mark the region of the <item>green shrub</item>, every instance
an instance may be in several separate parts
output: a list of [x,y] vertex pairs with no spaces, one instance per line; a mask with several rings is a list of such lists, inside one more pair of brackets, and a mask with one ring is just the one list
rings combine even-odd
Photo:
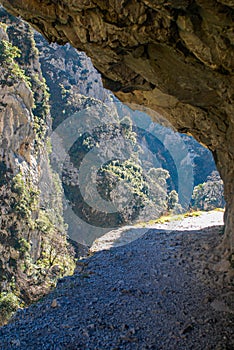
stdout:
[[14,46],[9,42],[6,40],[2,40],[0,43],[0,61],[3,65],[4,66],[9,69],[10,77],[10,78],[14,79],[16,77],[19,79],[24,81],[29,87],[31,86],[30,82],[30,78],[25,75],[25,71],[19,67],[18,63],[14,60],[20,57],[21,55],[20,50],[18,47]]
[[16,193],[17,197],[16,195],[15,201],[13,206],[13,210],[22,218],[23,218],[27,219],[29,223],[30,222],[32,211],[36,210],[38,203],[40,190],[39,192],[30,182],[23,178],[22,174],[20,173],[13,178],[12,187],[12,192]]
[[22,237],[22,238],[19,239],[19,243],[20,247],[19,250],[21,253],[25,253],[29,251],[30,249],[30,244],[26,239]]
[[5,62],[9,64],[13,63],[14,59],[21,56],[20,51],[17,47],[12,45],[11,43],[6,40],[2,40],[0,43],[0,58],[1,62]]
[[0,325],[2,325],[6,323],[12,316],[15,311],[19,308],[19,300],[17,296],[12,292],[4,292],[0,294]]

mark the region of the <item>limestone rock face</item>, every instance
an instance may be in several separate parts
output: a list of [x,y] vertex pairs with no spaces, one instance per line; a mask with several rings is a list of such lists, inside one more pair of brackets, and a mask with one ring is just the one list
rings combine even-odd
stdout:
[[51,120],[48,102],[48,93],[41,71],[38,52],[36,48],[32,30],[27,24],[11,17],[1,7],[0,12],[0,152],[0,308],[1,312],[0,325],[6,322],[13,311],[22,303],[26,305],[44,294],[49,290],[54,281],[66,272],[70,273],[74,265],[72,255],[68,253],[69,248],[66,238],[66,230],[61,216],[62,212],[62,204],[60,183],[50,166],[46,144],[49,142],[48,134],[51,126]]
[[86,52],[92,59],[95,67],[101,72],[106,87],[111,90],[124,102],[148,108],[151,115],[156,111],[165,116],[181,132],[191,133],[195,138],[204,144],[213,152],[217,165],[225,184],[225,192],[227,205],[225,247],[229,253],[233,250],[234,202],[234,138],[233,95],[234,41],[233,24],[234,4],[233,0],[185,0],[181,1],[143,0],[134,1],[98,0],[75,1],[71,0],[36,0],[16,1],[1,0],[1,4],[7,8],[13,15],[19,15],[30,23],[50,41],[62,44],[69,42],[75,47]]

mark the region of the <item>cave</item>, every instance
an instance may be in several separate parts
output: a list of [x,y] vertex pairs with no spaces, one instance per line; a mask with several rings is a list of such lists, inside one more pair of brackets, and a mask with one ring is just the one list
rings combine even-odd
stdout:
[[165,117],[180,132],[190,134],[212,152],[218,169],[224,182],[226,206],[225,219],[225,234],[220,250],[225,258],[233,257],[234,219],[234,142],[233,83],[234,45],[233,26],[234,5],[232,0],[185,0],[181,1],[143,0],[136,1],[94,0],[79,1],[67,0],[56,1],[52,0],[13,0],[1,0],[0,2],[9,12],[26,20],[50,42],[56,42],[62,45],[68,42],[77,49],[86,52],[102,76],[105,87],[109,89],[123,102],[136,109],[147,110],[153,121],[158,113]]

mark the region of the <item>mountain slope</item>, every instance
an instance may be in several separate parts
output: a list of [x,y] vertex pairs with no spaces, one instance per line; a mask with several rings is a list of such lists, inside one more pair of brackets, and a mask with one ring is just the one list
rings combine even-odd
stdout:
[[0,59],[1,63],[0,72],[0,133],[0,172],[1,178],[0,197],[1,211],[0,244],[0,307],[1,311],[0,324],[6,322],[10,315],[16,310],[19,305],[25,305],[45,294],[54,284],[57,278],[72,272],[74,265],[72,253],[67,241],[67,234],[62,215],[61,183],[49,164],[48,148],[49,140],[48,135],[51,125],[51,121],[47,87],[43,78],[40,66],[38,52],[36,48],[32,30],[20,20],[10,17],[1,7],[0,12]]

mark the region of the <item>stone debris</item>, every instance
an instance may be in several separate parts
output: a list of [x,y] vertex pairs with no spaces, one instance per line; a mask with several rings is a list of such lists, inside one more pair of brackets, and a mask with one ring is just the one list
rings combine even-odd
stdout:
[[148,349],[167,350],[230,350],[234,348],[234,321],[233,317],[234,307],[233,303],[234,297],[232,285],[226,272],[215,271],[217,259],[211,257],[222,238],[220,234],[220,226],[191,231],[173,231],[151,228],[137,240],[123,246],[101,251],[82,261],[84,268],[73,275],[60,280],[55,290],[41,301],[28,308],[19,311],[8,325],[0,328],[0,350],[68,350],[144,350]]

